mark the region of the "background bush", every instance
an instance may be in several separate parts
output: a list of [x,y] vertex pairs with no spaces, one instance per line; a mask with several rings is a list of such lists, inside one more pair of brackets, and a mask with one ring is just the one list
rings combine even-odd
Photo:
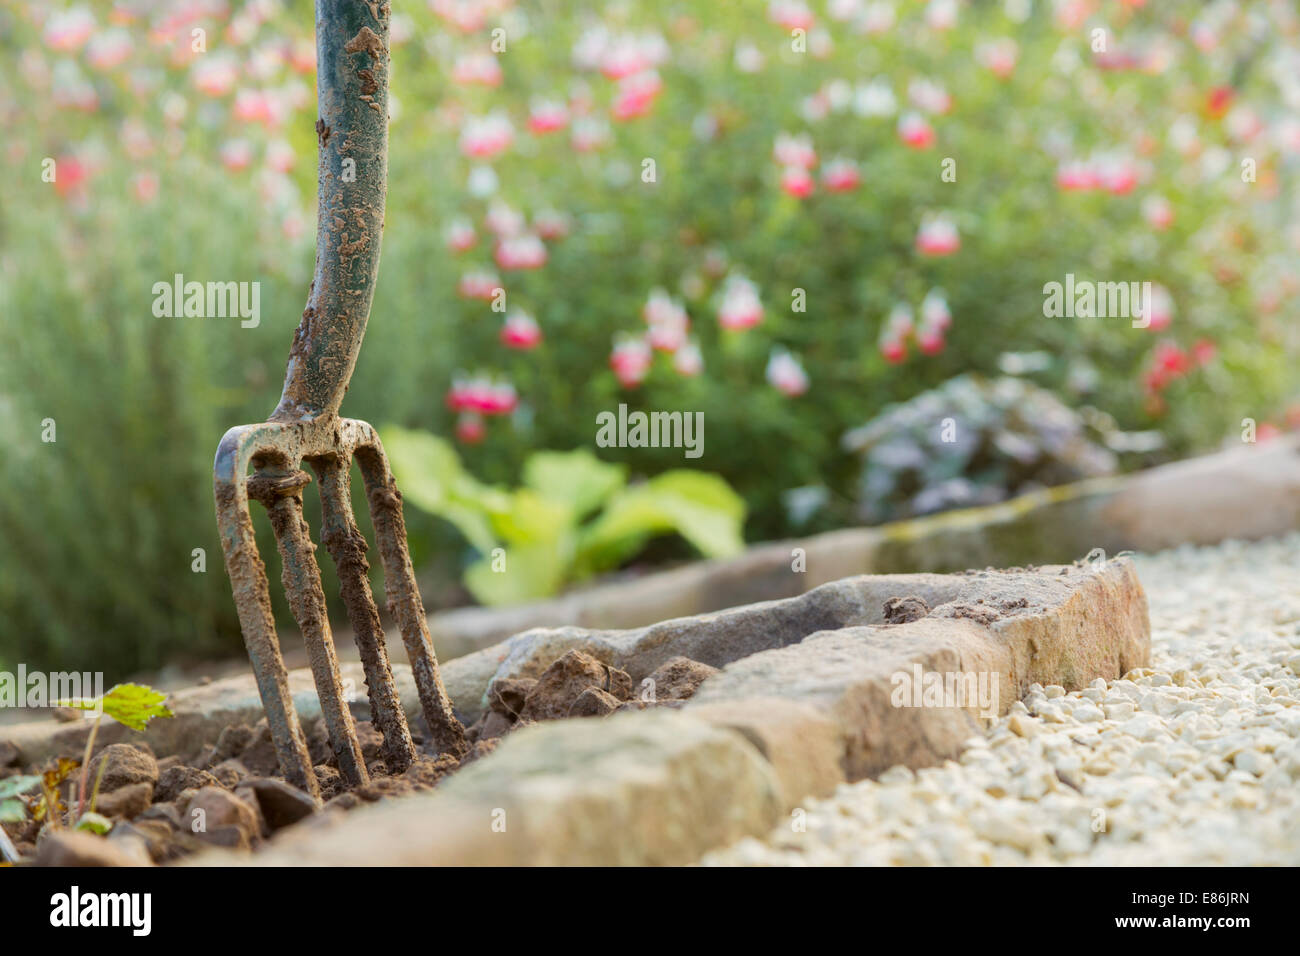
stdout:
[[[450,435],[457,420],[445,401],[456,371],[488,371],[515,385],[520,405],[461,453],[482,480],[516,486],[531,451],[592,447],[596,413],[618,406],[705,412],[705,457],[689,463],[674,449],[600,449],[643,477],[687,465],[723,475],[748,503],[748,541],[854,521],[859,463],[840,438],[884,409],[968,371],[995,374],[1005,352],[1047,351],[1052,360],[1034,379],[1070,405],[1089,402],[1130,430],[1160,429],[1169,458],[1208,448],[1237,431],[1242,417],[1280,421],[1295,380],[1296,326],[1297,14],[1287,2],[814,3],[805,53],[791,50],[798,5],[751,2],[396,3],[389,208],[379,290],[345,414]],[[0,124],[7,185],[0,200],[0,659],[124,671],[174,658],[236,651],[240,642],[217,540],[210,489],[211,457],[226,426],[263,419],[273,406],[310,275],[315,176],[309,2],[105,3],[83,7],[0,1]],[[643,333],[642,308],[657,285],[682,299],[705,362],[701,375],[683,378],[659,355],[640,387],[623,388],[608,366],[615,336]],[[1151,279],[1169,289],[1176,311],[1167,330],[1134,329],[1122,319],[1044,319],[1042,286],[1069,274],[1098,281]],[[574,62],[600,31],[662,39],[661,88],[641,117],[611,119],[619,83]],[[180,271],[189,279],[261,282],[262,325],[245,330],[233,319],[154,319],[150,287]],[[484,219],[493,202],[505,202],[530,222],[552,209],[572,224],[538,271],[500,270]],[[942,287],[954,319],[941,352],[890,364],[877,348],[887,314]],[[449,524],[412,512],[412,546],[431,607],[464,598],[455,581],[473,553]],[[498,340],[502,315],[455,293],[463,274],[483,267],[498,270],[510,305],[535,315],[545,339],[532,351],[509,351]],[[555,97],[609,127],[603,148],[576,152],[569,129],[537,137],[525,125],[533,97]],[[1140,172],[1132,192],[1065,191],[1055,183],[1062,162],[1113,156]],[[779,134],[809,134],[819,159],[817,191],[804,200],[784,193],[772,150]],[[719,329],[716,296],[730,270],[757,282],[764,320],[743,333]],[[459,148],[467,119],[498,110],[511,119],[514,144],[491,163],[468,159]],[[949,213],[962,239],[954,256],[925,258],[913,246],[924,214]],[[499,86],[456,82],[458,59],[488,53],[494,27],[505,30]],[[791,398],[764,380],[776,346],[801,362],[809,387]],[[1199,342],[1214,345],[1214,359],[1151,387],[1154,364]],[[887,117],[859,116],[851,97],[875,78],[885,79],[899,104]],[[933,125],[937,144],[919,152],[899,142],[898,114],[914,109]],[[856,161],[863,181],[853,192],[829,193],[819,173],[837,155]],[[907,92],[917,79],[941,83],[954,102],[946,114],[917,109]],[[792,488],[822,488],[825,505],[799,522],[783,504]],[[1018,61],[1006,80],[985,66],[988,44],[1013,37]],[[459,256],[448,249],[444,231],[459,217],[473,223],[479,242]],[[207,96],[198,84],[216,58],[235,67],[231,89]],[[1174,223],[1160,232],[1142,214],[1157,193],[1174,208]],[[248,169],[222,165],[233,140],[251,149]],[[59,159],[62,183],[41,182],[43,158]],[[491,196],[470,194],[490,166],[498,184]],[[87,44],[78,43],[77,8],[94,19]],[[207,53],[189,53],[192,28],[207,29]],[[107,52],[123,33],[131,53],[117,64]],[[58,442],[40,442],[42,419],[56,419]],[[957,181],[940,180],[942,158],[957,159]],[[1241,159],[1257,161],[1257,182],[1241,182]],[[206,549],[207,573],[191,571],[193,548]],[[740,69],[751,46],[764,62],[755,73]],[[1108,31],[1105,55],[1089,47],[1096,28]],[[792,290],[806,290],[807,312],[792,312]],[[642,182],[643,160],[655,159],[656,182]],[[888,9],[892,24],[864,32]]]

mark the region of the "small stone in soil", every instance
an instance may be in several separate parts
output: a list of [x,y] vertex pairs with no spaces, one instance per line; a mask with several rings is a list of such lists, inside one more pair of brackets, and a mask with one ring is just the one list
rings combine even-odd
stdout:
[[123,786],[108,792],[100,792],[96,798],[94,808],[96,812],[110,818],[133,819],[150,807],[155,790],[152,784],[143,781]]
[[717,668],[683,656],[675,656],[659,666],[648,678],[654,691],[654,697],[656,701],[688,699],[694,695],[705,680],[719,672]]
[[568,716],[572,718],[585,717],[602,717],[611,714],[619,707],[620,701],[610,693],[595,687],[589,687],[579,695],[569,710]]
[[884,602],[883,609],[885,624],[902,624],[925,618],[931,611],[925,599],[915,596],[893,597]]
[[221,786],[220,781],[210,773],[188,766],[174,766],[163,770],[158,779],[154,797],[157,802],[176,800],[182,791],[189,789],[199,789],[206,786]]
[[630,676],[626,672],[608,665],[578,650],[569,650],[548,667],[528,694],[521,716],[531,720],[551,720],[567,717],[573,705],[585,690],[592,687],[605,691],[621,701],[631,696],[632,684]]
[[[157,763],[152,753],[134,745],[117,743],[108,745],[92,760],[89,770],[89,781],[100,780],[100,793],[106,793],[127,785],[144,782],[152,787],[159,778]],[[103,770],[102,778],[98,777],[102,766]]]

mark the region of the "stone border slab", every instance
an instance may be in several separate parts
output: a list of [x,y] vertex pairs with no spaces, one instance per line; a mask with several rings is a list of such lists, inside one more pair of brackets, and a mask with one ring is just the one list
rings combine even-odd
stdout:
[[[359,809],[324,828],[289,831],[249,862],[261,865],[425,864],[434,865],[672,865],[685,863],[747,835],[763,834],[804,797],[826,794],[841,782],[878,774],[893,765],[926,766],[957,756],[978,727],[976,716],[988,700],[935,701],[936,706],[899,706],[894,691],[899,673],[985,674],[999,691],[993,711],[1001,714],[1035,681],[1077,689],[1096,677],[1113,678],[1149,662],[1149,626],[1146,599],[1131,562],[1121,558],[1098,570],[1075,566],[952,575],[849,579],[788,602],[769,602],[671,625],[666,631],[576,633],[578,628],[520,635],[501,656],[501,664],[527,668],[575,638],[644,672],[674,642],[690,641],[716,658],[735,655],[681,711],[650,710],[539,724],[509,735],[496,751],[449,778],[436,793]],[[868,614],[865,595],[897,590],[901,582],[930,587],[937,604],[926,615],[903,623],[860,623]],[[753,641],[778,642],[819,620],[835,623],[766,649],[752,650]],[[246,861],[216,852],[194,862],[199,865]],[[745,631],[764,636],[737,642],[736,634]]]

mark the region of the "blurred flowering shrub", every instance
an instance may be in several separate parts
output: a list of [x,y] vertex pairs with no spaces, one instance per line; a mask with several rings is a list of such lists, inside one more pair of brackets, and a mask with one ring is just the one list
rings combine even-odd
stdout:
[[[508,0],[412,0],[394,5],[389,206],[379,293],[345,413],[455,436],[473,474],[513,487],[534,449],[590,447],[597,413],[618,406],[704,412],[707,428],[701,469],[721,475],[748,503],[748,539],[790,532],[789,491],[819,487],[825,504],[802,530],[854,520],[860,461],[840,445],[843,432],[964,372],[994,374],[1004,353],[1046,352],[1036,380],[1070,406],[1088,402],[1129,430],[1160,430],[1169,457],[1214,445],[1244,418],[1280,421],[1297,357],[1296,174],[1300,156],[1300,17],[1290,0],[915,0],[776,0],[514,4]],[[263,418],[271,406],[310,275],[315,153],[311,4],[303,0],[0,0],[0,155],[8,184],[0,205],[0,534],[35,546],[0,555],[0,610],[10,625],[0,655],[86,644],[88,634],[131,634],[130,660],[152,661],[182,640],[199,652],[210,634],[237,641],[208,494],[212,450],[226,425]],[[263,320],[255,330],[218,320],[154,318],[151,285],[179,273],[200,281],[260,281]],[[1153,281],[1162,291],[1146,329],[1121,318],[1045,318],[1044,285],[1071,275],[1094,282]],[[410,522],[416,559],[457,577],[463,544],[417,513]],[[681,464],[674,450],[606,449],[601,456],[650,476]],[[58,444],[38,443],[43,418],[58,421]],[[190,573],[193,549],[206,549],[208,571]],[[104,639],[102,660],[122,661],[121,648]]]

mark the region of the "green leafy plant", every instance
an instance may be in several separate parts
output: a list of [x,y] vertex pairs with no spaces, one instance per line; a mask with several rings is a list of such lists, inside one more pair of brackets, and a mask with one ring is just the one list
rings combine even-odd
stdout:
[[[57,702],[57,706],[96,712],[98,716],[89,734],[82,762],[78,788],[77,819],[76,828],[100,832],[98,820],[105,819],[94,812],[99,788],[108,761],[102,762],[91,791],[87,810],[87,785],[93,747],[103,717],[107,716],[137,731],[144,731],[151,719],[174,716],[165,703],[166,695],[146,685],[120,683],[99,697],[63,699]],[[77,763],[71,762],[74,769]]]
[[625,466],[602,462],[587,450],[536,452],[527,458],[521,487],[511,490],[480,483],[464,467],[454,448],[441,438],[420,431],[389,427],[382,435],[396,478],[409,502],[452,523],[479,555],[464,571],[464,585],[483,604],[499,605],[551,596],[567,584],[617,567],[638,554],[653,536],[678,533],[706,558],[734,555],[743,549],[744,503],[721,477],[685,469],[665,471],[642,483],[629,485]]

